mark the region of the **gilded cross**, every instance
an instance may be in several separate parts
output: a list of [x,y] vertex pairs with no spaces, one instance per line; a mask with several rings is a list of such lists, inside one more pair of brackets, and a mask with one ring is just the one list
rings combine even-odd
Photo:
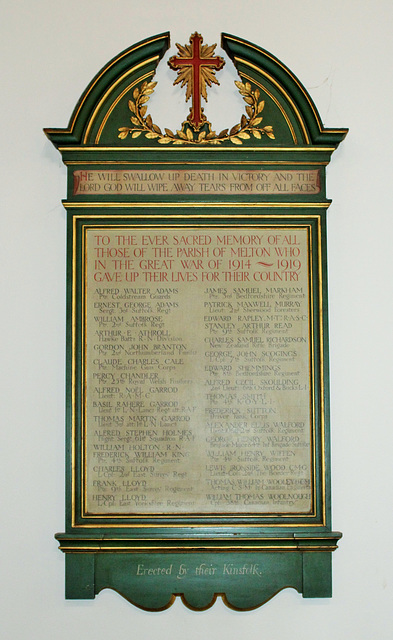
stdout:
[[171,57],[168,62],[170,68],[178,72],[178,76],[174,83],[175,84],[182,82],[181,86],[187,85],[186,98],[186,102],[192,95],[192,106],[187,120],[197,132],[206,120],[201,103],[201,95],[207,102],[206,84],[212,87],[212,83],[219,84],[215,77],[214,73],[222,68],[225,63],[224,59],[218,56],[214,56],[214,51],[216,44],[210,46],[206,45],[202,45],[203,39],[201,35],[196,32],[190,37],[190,45],[183,46],[176,44],[180,55]]

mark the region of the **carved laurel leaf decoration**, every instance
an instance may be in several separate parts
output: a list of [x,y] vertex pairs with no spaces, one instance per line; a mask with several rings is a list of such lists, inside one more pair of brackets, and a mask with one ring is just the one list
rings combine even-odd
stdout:
[[[242,145],[244,140],[254,138],[260,140],[264,134],[271,139],[276,139],[271,124],[260,128],[263,118],[261,114],[265,105],[265,101],[260,99],[260,89],[253,90],[249,82],[234,81],[246,105],[245,109],[246,113],[242,115],[240,123],[233,126],[229,132],[226,128],[218,134],[211,130],[210,123],[207,123],[209,130],[196,133],[184,122],[181,130],[177,130],[175,135],[170,129],[165,128],[165,135],[158,126],[153,123],[151,115],[147,113],[147,103],[157,83],[145,81],[140,88],[136,87],[133,92],[133,100],[128,100],[128,106],[131,113],[131,123],[134,127],[119,127],[118,137],[123,140],[130,134],[133,139],[137,138],[143,133],[147,139],[156,139],[161,144],[168,144],[181,145],[185,143],[194,145],[203,144],[211,144],[215,145],[228,141],[235,145]],[[206,93],[206,83],[210,86],[214,82],[218,84],[213,74],[206,73],[203,79],[204,90]],[[183,73],[179,74],[175,84],[181,82],[184,86],[189,80],[185,68]]]

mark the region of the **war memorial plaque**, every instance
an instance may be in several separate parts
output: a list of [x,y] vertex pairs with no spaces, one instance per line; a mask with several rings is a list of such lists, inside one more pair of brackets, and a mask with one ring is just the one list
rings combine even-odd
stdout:
[[284,587],[293,587],[306,597],[331,596],[331,555],[341,535],[331,530],[329,438],[326,255],[326,223],[325,166],[347,130],[325,129],[305,88],[285,66],[261,48],[229,35],[222,35],[222,46],[237,69],[236,87],[245,101],[245,112],[232,128],[215,133],[200,104],[225,62],[196,32],[168,62],[191,101],[190,113],[176,133],[156,126],[148,112],[148,99],[159,88],[153,80],[157,64],[169,46],[169,34],[162,34],[135,45],[110,62],[92,81],[75,109],[68,129],[46,129],[47,136],[59,149],[68,168],[68,272],[67,461],[66,532],[56,536],[66,556],[66,597],[93,598],[102,588],[111,587],[138,606],[152,611],[167,608],[178,594],[187,606],[200,610],[211,606],[219,593],[230,607],[243,610],[258,606]]

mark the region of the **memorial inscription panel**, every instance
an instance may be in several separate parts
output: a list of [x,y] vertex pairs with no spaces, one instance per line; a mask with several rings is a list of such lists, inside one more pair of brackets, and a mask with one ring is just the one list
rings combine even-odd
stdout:
[[84,511],[87,516],[120,516],[167,514],[308,514],[313,508],[313,482],[312,383],[311,379],[312,281],[310,267],[310,230],[308,226],[202,227],[146,228],[126,226],[86,226],[84,232],[84,330],[85,336]]
[[299,194],[314,195],[320,193],[321,189],[320,171],[315,169],[277,170],[245,169],[239,170],[234,168],[230,171],[212,170],[201,171],[179,169],[173,170],[164,169],[154,170],[144,168],[140,170],[77,170],[73,172],[73,195],[78,196],[87,194],[97,196],[138,194],[143,195],[159,194],[163,196],[178,195],[203,195],[207,194],[230,195],[238,195],[244,193],[248,195],[259,195],[263,194],[278,195],[294,195]]
[[[202,103],[226,61],[197,31],[167,61],[191,108],[175,131],[154,123],[149,101],[154,93],[156,106],[167,100],[164,73],[157,79],[155,70],[170,46],[169,32],[153,36],[118,54],[92,80],[78,102],[66,128],[44,130],[67,166],[67,337],[66,406],[66,531],[55,535],[66,555],[66,598],[92,598],[109,587],[146,611],[163,611],[179,596],[192,610],[205,610],[220,596],[227,605],[238,610],[254,609],[288,586],[308,597],[332,597],[331,554],[342,534],[331,529],[330,450],[326,224],[327,220],[326,165],[348,130],[325,128],[311,97],[290,69],[261,47],[225,33],[221,42],[235,82],[231,91],[227,85],[222,94],[222,113],[215,130]],[[242,112],[232,124],[226,122],[226,105],[242,96]]]

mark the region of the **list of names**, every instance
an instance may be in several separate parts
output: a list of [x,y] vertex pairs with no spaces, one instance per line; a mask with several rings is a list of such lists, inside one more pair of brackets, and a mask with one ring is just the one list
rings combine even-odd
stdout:
[[309,248],[308,227],[185,228],[135,228],[127,227],[85,229],[85,379],[84,472],[86,514],[111,515],[146,514],[306,514],[312,510],[311,408]]

